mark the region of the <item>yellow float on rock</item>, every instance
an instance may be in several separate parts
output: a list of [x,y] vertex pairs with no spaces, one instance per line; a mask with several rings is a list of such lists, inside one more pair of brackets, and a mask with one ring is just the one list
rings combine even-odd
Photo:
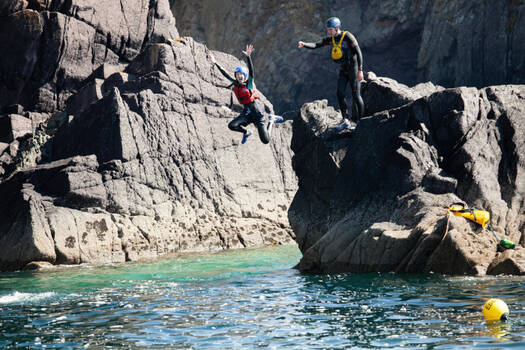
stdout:
[[475,222],[479,224],[484,228],[489,224],[490,220],[490,214],[488,211],[471,208],[466,207],[463,203],[456,203],[451,205],[448,209],[453,215],[457,216],[461,216],[465,218]]
[[442,242],[446,236],[448,232],[450,214],[463,217],[476,223],[482,226],[483,229],[487,227],[492,233],[498,242],[500,246],[504,249],[513,249],[517,246],[515,243],[507,239],[500,239],[496,234],[490,224],[490,213],[485,210],[481,210],[473,208],[468,208],[467,204],[461,203],[455,203],[447,208],[446,212],[446,216],[447,220],[445,232],[441,240]]

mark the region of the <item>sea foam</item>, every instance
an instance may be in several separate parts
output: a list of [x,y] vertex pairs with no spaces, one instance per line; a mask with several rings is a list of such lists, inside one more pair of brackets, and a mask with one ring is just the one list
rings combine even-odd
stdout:
[[0,304],[14,304],[31,303],[37,301],[55,296],[57,294],[54,292],[32,293],[24,293],[16,291],[14,293],[2,296],[0,296]]

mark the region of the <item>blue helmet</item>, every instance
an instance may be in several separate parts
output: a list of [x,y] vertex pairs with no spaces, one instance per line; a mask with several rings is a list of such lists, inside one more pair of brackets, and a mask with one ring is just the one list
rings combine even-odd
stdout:
[[326,22],[326,27],[330,28],[334,28],[339,27],[341,26],[341,22],[339,18],[335,17],[330,17]]
[[248,71],[246,67],[245,67],[240,66],[235,68],[234,73],[242,73],[244,75],[245,79],[248,77]]

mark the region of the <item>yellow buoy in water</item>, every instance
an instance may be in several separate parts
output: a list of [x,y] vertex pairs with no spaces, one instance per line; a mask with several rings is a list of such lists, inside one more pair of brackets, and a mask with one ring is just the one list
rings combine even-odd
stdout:
[[500,299],[492,298],[485,303],[483,307],[483,314],[487,321],[505,321],[507,318],[509,313],[509,309],[505,302]]

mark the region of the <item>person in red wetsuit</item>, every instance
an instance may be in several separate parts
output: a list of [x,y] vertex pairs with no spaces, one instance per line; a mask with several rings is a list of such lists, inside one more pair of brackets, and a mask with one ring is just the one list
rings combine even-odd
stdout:
[[283,118],[279,116],[269,115],[267,121],[256,102],[258,98],[254,81],[254,75],[253,64],[251,58],[251,54],[254,50],[253,45],[247,45],[243,53],[246,57],[248,68],[240,66],[235,68],[233,78],[215,59],[210,52],[208,56],[211,63],[217,66],[222,75],[228,79],[232,83],[234,92],[239,103],[243,105],[243,110],[240,115],[229,123],[228,126],[231,130],[243,133],[243,137],[240,143],[244,144],[253,132],[245,127],[251,123],[255,124],[258,130],[259,137],[262,143],[267,144],[270,140],[273,123],[283,122]]
[[[332,60],[340,65],[340,69],[337,86],[337,97],[343,120],[337,127],[340,130],[356,128],[349,123],[350,119],[357,123],[364,114],[364,105],[360,91],[363,78],[363,61],[362,54],[356,39],[351,33],[341,30],[341,21],[336,17],[332,17],[326,21],[326,28],[328,36],[315,43],[298,42],[298,48],[303,48],[314,49],[325,46],[332,46]],[[358,115],[352,115],[352,109],[348,109],[345,99],[347,84],[350,82],[352,89],[352,99],[349,104],[352,108],[354,102],[356,104]]]

